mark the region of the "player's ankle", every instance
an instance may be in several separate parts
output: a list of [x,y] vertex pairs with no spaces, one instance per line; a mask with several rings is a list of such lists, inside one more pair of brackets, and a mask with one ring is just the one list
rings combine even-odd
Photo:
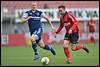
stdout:
[[67,58],[66,61],[72,62],[72,59],[71,58]]
[[71,58],[67,58],[65,61],[67,64],[71,64],[72,62]]

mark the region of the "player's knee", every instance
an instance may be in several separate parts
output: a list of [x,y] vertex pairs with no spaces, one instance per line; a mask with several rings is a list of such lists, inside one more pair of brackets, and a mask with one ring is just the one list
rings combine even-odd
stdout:
[[38,45],[42,48],[45,46],[43,45]]
[[42,44],[38,45],[42,48],[45,46]]
[[35,41],[35,36],[33,34],[31,37],[32,42],[33,41]]
[[64,40],[63,46],[66,47],[70,46],[69,45],[69,41],[68,40]]
[[71,47],[72,51],[76,51],[76,47],[74,46]]
[[75,48],[71,48],[73,52],[74,50],[75,52]]
[[38,36],[33,34],[31,37],[31,40],[34,41],[38,39]]
[[69,45],[64,43],[63,46],[65,47],[69,47],[67,46]]
[[44,43],[39,43],[39,46],[42,48],[45,46]]

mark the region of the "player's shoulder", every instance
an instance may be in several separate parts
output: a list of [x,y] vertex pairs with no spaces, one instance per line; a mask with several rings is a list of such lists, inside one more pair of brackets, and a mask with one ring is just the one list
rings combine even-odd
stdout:
[[35,10],[40,13],[44,13],[40,10],[39,9]]
[[92,18],[90,20],[94,21],[96,20]]
[[72,11],[67,11],[68,13],[72,13]]
[[33,10],[28,10],[24,13],[28,13],[32,11]]
[[90,17],[89,22],[94,22],[95,23],[97,21],[92,18],[91,19]]
[[68,17],[72,17],[71,16],[75,17],[72,11],[68,11],[67,14]]
[[66,11],[65,16],[69,17],[69,15],[73,15],[71,11]]
[[[42,11],[37,9],[35,12],[36,13],[41,13],[39,14],[44,13]],[[30,9],[31,10],[28,10],[24,13],[29,13],[33,11]]]
[[72,11],[69,11],[67,12],[69,16],[69,14],[73,15]]

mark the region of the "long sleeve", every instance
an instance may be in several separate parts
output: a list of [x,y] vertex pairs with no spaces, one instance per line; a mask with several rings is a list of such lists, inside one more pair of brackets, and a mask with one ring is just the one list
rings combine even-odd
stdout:
[[76,26],[78,26],[78,22],[75,17],[72,13],[68,13],[70,14],[68,15],[71,20],[73,24],[71,28],[69,29],[71,30],[75,29]]
[[57,35],[62,29],[64,25],[64,24],[65,23],[61,22],[59,27],[56,32]]

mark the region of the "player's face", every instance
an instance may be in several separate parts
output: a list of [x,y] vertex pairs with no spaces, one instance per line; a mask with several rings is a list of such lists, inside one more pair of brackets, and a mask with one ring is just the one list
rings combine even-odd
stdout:
[[36,10],[37,8],[37,4],[36,3],[32,3],[32,10]]
[[62,16],[65,12],[65,10],[63,8],[59,8],[59,12]]

